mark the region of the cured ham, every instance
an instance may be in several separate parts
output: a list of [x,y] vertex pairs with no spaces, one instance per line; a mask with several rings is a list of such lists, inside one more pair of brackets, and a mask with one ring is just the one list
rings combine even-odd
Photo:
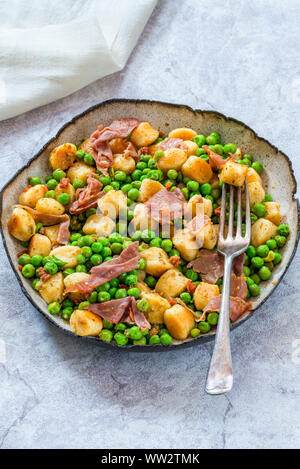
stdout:
[[95,159],[97,168],[104,174],[107,175],[108,173],[108,168],[112,166],[113,160],[113,156],[111,148],[108,142],[115,138],[124,138],[130,135],[133,130],[138,126],[139,122],[136,118],[125,118],[124,119],[118,120],[113,121],[108,127],[103,128],[101,126],[92,134],[90,139],[92,148],[96,151],[97,155]]
[[209,163],[212,169],[216,171],[221,169],[223,168],[225,164],[230,158],[223,159],[222,156],[216,153],[207,146],[205,145],[201,147],[208,153],[209,157]]
[[100,192],[102,187],[102,183],[96,178],[92,176],[90,176],[87,181],[88,185],[86,189],[78,189],[76,193],[77,200],[72,203],[69,209],[69,211],[72,215],[76,215],[81,213],[87,209],[96,207],[98,199],[105,195],[105,192]]
[[80,292],[84,294],[89,295],[94,289],[115,278],[122,274],[138,268],[138,261],[140,257],[140,253],[138,251],[139,242],[134,242],[127,247],[120,255],[110,260],[92,268],[90,272],[92,274],[87,279],[76,283],[65,290],[65,294],[72,292]]
[[[243,299],[237,296],[236,297],[230,296],[230,318],[231,322],[235,322],[239,318],[247,311],[251,310],[252,306],[252,302],[247,302]],[[204,307],[203,311],[203,315],[200,319],[203,320],[203,316],[205,317],[206,313],[220,310],[221,302],[221,294],[211,299],[209,303]]]
[[178,218],[182,218],[185,208],[185,203],[180,197],[179,199],[178,193],[170,192],[165,189],[162,189],[149,199],[145,204],[148,210],[149,216],[156,221],[162,224],[167,224],[174,220]]
[[64,245],[68,244],[70,237],[69,227],[70,223],[70,219],[67,215],[66,218],[66,220],[60,223],[58,233],[57,239],[57,243]]
[[245,280],[244,275],[239,276],[239,277],[233,273],[231,274],[230,291],[230,296],[235,297],[239,297],[243,299],[246,299],[247,295],[247,284]]
[[[204,282],[215,284],[218,279],[223,276],[224,272],[224,258],[222,254],[215,250],[202,249],[199,254],[199,256],[188,264],[187,268],[193,268],[194,271],[201,274],[201,277]],[[238,277],[243,273],[243,269],[245,254],[243,253],[233,260],[233,271]]]
[[136,301],[134,297],[125,297],[125,298],[113,300],[102,303],[96,303],[92,304],[87,307],[88,310],[115,324],[122,322],[133,323],[139,326],[142,331],[152,327],[145,317],[142,311],[138,309]]
[[211,223],[211,222],[210,218],[206,215],[202,214],[199,214],[190,221],[186,226],[192,233],[196,233],[202,229],[206,224]]
[[157,145],[157,149],[160,150],[167,150],[173,148],[187,149],[187,147],[183,140],[179,138],[166,138]]

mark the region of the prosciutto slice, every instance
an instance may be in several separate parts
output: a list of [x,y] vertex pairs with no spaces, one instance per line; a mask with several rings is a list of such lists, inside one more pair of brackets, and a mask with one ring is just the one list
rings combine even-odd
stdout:
[[95,159],[97,167],[103,174],[108,175],[108,168],[112,166],[113,160],[113,156],[111,148],[108,142],[115,138],[124,138],[130,135],[133,130],[138,126],[139,122],[136,118],[125,118],[124,119],[118,120],[113,121],[108,127],[103,128],[101,126],[92,134],[90,139],[92,148],[96,151],[97,155]]
[[70,223],[70,218],[67,216],[65,221],[64,221],[60,223],[58,232],[57,241],[58,243],[64,245],[68,244],[70,237],[69,227]]
[[101,303],[96,303],[89,305],[86,309],[117,325],[120,322],[125,322],[134,323],[138,325],[142,331],[152,327],[145,317],[142,311],[140,311],[137,307],[136,301],[134,297],[127,297],[122,299],[112,300],[107,302]]
[[149,215],[151,218],[162,224],[166,224],[178,218],[182,218],[185,208],[185,203],[176,193],[167,191],[166,189],[162,189],[158,192],[147,201],[145,205],[147,207]]
[[[202,249],[199,254],[199,256],[188,264],[187,268],[193,268],[194,271],[201,274],[201,277],[203,281],[208,283],[215,284],[218,279],[223,276],[224,272],[224,257],[217,250],[212,250]],[[243,273],[243,269],[245,254],[243,253],[236,257],[233,262],[233,271],[238,277]]]
[[190,221],[186,226],[192,233],[196,233],[202,229],[205,225],[211,222],[210,218],[206,215],[202,214],[199,214]]
[[[230,296],[230,318],[231,322],[234,322],[240,317],[247,311],[251,310],[252,306],[252,302],[247,302],[243,299],[237,296],[236,297]],[[221,303],[221,294],[211,299],[209,303],[204,307],[203,311],[203,315],[200,320],[204,320],[207,312],[219,311]],[[204,315],[204,319],[203,318]]]
[[209,157],[209,163],[212,169],[216,171],[221,169],[223,168],[225,164],[230,158],[223,159],[221,155],[218,154],[211,150],[208,146],[205,145],[201,147],[208,153]]
[[100,192],[102,187],[102,183],[96,178],[91,175],[87,180],[88,185],[86,189],[78,189],[76,193],[77,200],[72,203],[69,209],[69,211],[72,215],[79,214],[88,209],[96,207],[98,199],[105,195],[105,192]]
[[230,291],[230,296],[235,297],[239,297],[243,299],[246,299],[247,295],[247,284],[245,280],[244,275],[239,276],[239,277],[233,273],[231,274]]
[[140,253],[138,251],[139,242],[134,242],[127,247],[120,255],[104,263],[92,268],[90,276],[85,280],[76,283],[65,290],[65,294],[72,292],[79,292],[88,295],[96,288],[113,279],[122,274],[138,268],[138,261],[140,257]]
[[173,148],[187,149],[187,147],[183,140],[179,138],[166,138],[157,145],[157,149],[160,150],[164,150],[162,151]]

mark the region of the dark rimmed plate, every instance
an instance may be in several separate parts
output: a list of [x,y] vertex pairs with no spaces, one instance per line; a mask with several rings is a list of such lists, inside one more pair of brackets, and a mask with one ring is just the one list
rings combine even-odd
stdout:
[[46,304],[37,292],[32,289],[31,282],[25,279],[18,269],[16,253],[20,251],[20,244],[8,233],[7,222],[11,212],[11,208],[16,202],[21,191],[28,183],[28,177],[32,175],[49,173],[48,160],[49,154],[54,147],[66,142],[78,143],[82,139],[88,137],[100,123],[107,125],[116,118],[129,117],[135,117],[142,121],[149,121],[154,127],[166,132],[177,127],[190,127],[206,135],[213,131],[218,131],[222,136],[223,141],[236,143],[243,149],[253,154],[255,158],[263,163],[265,170],[263,174],[264,185],[276,202],[280,203],[285,222],[289,224],[291,231],[288,241],[283,249],[283,258],[281,263],[274,269],[271,281],[262,283],[261,295],[253,300],[254,310],[244,316],[231,327],[234,328],[242,323],[269,297],[283,277],[295,253],[299,238],[299,201],[295,199],[296,183],[290,159],[266,140],[257,136],[255,132],[243,123],[213,111],[194,110],[188,106],[147,100],[113,99],[94,106],[75,117],[61,128],[55,137],[49,140],[39,152],[21,169],[14,176],[4,187],[1,192],[1,228],[3,241],[9,260],[24,293],[32,304],[45,318],[65,332],[83,340],[91,341],[104,347],[143,352],[148,351],[162,351],[171,350],[203,343],[214,338],[214,332],[168,346],[158,345],[137,346],[131,345],[124,347],[102,341],[94,337],[81,337],[72,333],[68,323],[59,317],[50,315]]

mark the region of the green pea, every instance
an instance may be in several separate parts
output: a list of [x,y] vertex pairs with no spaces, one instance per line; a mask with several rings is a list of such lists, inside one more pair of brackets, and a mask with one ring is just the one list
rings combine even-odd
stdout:
[[133,345],[146,345],[147,343],[146,337],[142,337],[141,339],[137,340],[133,340]]
[[206,150],[202,148],[198,148],[196,151],[196,156],[201,157],[201,158],[205,156],[205,158],[206,156],[208,160],[209,159],[208,154],[207,156]]
[[165,333],[160,336],[160,340],[161,344],[166,345],[172,344],[172,338],[170,334],[169,333]]
[[250,160],[248,161],[253,161],[253,156],[250,154],[249,153],[245,153],[243,157],[244,158]]
[[111,250],[113,254],[118,254],[122,252],[123,248],[122,244],[118,243],[112,243],[110,247]]
[[200,334],[200,330],[197,328],[193,328],[190,333],[191,337],[193,338],[197,338]]
[[265,205],[262,203],[257,203],[253,206],[252,210],[259,218],[260,216],[260,218],[265,216],[267,212]]
[[54,275],[58,270],[58,266],[53,262],[46,262],[46,265],[45,263],[44,268],[45,272],[50,273],[48,274]]
[[158,237],[159,238],[153,238],[150,242],[150,246],[153,247],[161,247],[162,241],[162,239]]
[[132,326],[129,330],[129,337],[133,340],[138,340],[142,338],[143,336],[141,329],[137,326]]
[[187,269],[189,270],[186,270],[185,276],[194,282],[195,281],[198,279],[198,274],[191,269]]
[[24,266],[31,263],[31,258],[28,254],[24,253],[26,254],[22,254],[18,259],[18,264]]
[[128,343],[128,339],[122,332],[118,332],[114,335],[114,339],[118,345],[123,346],[124,346]]
[[129,198],[134,201],[138,199],[139,195],[139,190],[135,188],[133,188],[129,190],[128,195]]
[[75,270],[72,268],[66,268],[63,272],[64,277],[65,277],[72,274],[73,273],[75,273]]
[[118,287],[119,283],[119,279],[117,278],[112,279],[110,282],[109,281],[111,287]]
[[186,200],[190,199],[189,198],[189,191],[187,187],[183,187],[182,189],[181,187],[181,191]]
[[289,235],[290,231],[289,226],[286,224],[282,224],[277,227],[277,231],[279,235],[286,237]]
[[171,181],[172,179],[172,181],[176,179],[178,175],[178,172],[174,169],[172,169],[167,172],[167,176]]
[[91,250],[92,248],[93,253],[100,253],[102,251],[103,247],[102,243],[98,240],[99,241],[95,242],[91,245]]
[[155,277],[148,275],[145,279],[145,283],[152,289],[154,289],[155,285],[156,285],[157,281],[155,278]]
[[251,164],[253,165],[251,165],[254,170],[259,174],[261,174],[262,170],[263,172],[263,167],[261,163],[257,161],[256,161]]
[[118,289],[115,295],[115,298],[118,299],[127,297],[127,291],[125,289],[121,288],[122,289]]
[[280,248],[284,246],[286,242],[286,240],[285,236],[276,235],[274,239],[275,239],[277,246]]
[[52,176],[56,181],[60,182],[61,180],[62,179],[66,177],[66,173],[62,170],[61,169],[57,169],[53,171]]
[[32,281],[32,288],[36,290],[37,291],[39,290],[42,285],[42,283],[40,279],[36,278]]
[[126,330],[127,327],[126,324],[122,323],[118,323],[115,327],[115,331],[122,331],[122,332]]
[[135,169],[131,175],[133,181],[138,181],[142,177],[143,173],[141,170],[137,169],[136,170]]
[[107,193],[108,192],[114,189],[112,185],[108,185],[104,187],[103,190],[103,191]]
[[269,239],[271,240],[267,240],[266,243],[266,244],[270,250],[273,250],[277,248],[277,244],[275,240],[273,239]]
[[218,200],[221,194],[221,191],[218,189],[212,189],[211,193],[211,197],[212,196],[214,200]]
[[186,304],[188,304],[192,302],[192,298],[190,294],[188,292],[184,292],[180,294],[180,297],[182,301]]
[[84,183],[81,179],[78,179],[74,181],[73,184],[74,189],[76,190],[80,188],[83,188],[85,184]]
[[256,252],[257,252],[257,256],[264,258],[268,256],[269,252],[269,249],[267,245],[260,245],[259,247],[258,245]]
[[40,267],[42,265],[43,257],[39,255],[33,255],[31,259],[31,264],[36,268]]
[[198,323],[198,328],[202,334],[203,332],[204,334],[209,332],[211,328],[210,324],[206,321],[203,321]]
[[84,158],[85,152],[83,149],[79,149],[81,150],[77,150],[77,152],[75,154],[78,159],[81,160]]
[[282,259],[282,257],[280,253],[279,252],[275,252],[274,255],[273,263],[276,264],[280,263]]
[[149,302],[144,298],[143,298],[138,301],[137,300],[137,305],[138,309],[139,309],[144,312],[147,312],[149,308]]
[[257,285],[254,283],[249,286],[250,295],[251,294],[253,296],[258,296],[260,293],[260,289],[259,285]]
[[243,271],[245,275],[246,276],[248,276],[246,277],[250,276],[250,274],[251,272],[249,267],[245,266],[243,267]]
[[200,147],[206,143],[206,137],[202,134],[198,134],[200,135],[196,135],[193,139],[194,142]]
[[41,179],[38,177],[32,177],[29,179],[29,183],[32,187],[33,186],[40,184],[41,184]]
[[86,261],[87,260],[83,254],[79,254],[78,256],[77,254],[76,260],[78,264],[84,264]]
[[55,189],[55,187],[56,187],[58,183],[56,179],[50,179],[47,183],[47,185],[46,183],[48,189],[51,190]]
[[155,345],[160,344],[160,337],[156,334],[152,335],[149,339],[149,345]]
[[124,182],[126,180],[127,176],[125,172],[123,171],[116,171],[114,175],[115,180],[117,181]]
[[212,188],[210,184],[208,183],[204,183],[206,184],[202,184],[200,188],[200,191],[203,196],[210,195]]
[[106,258],[111,256],[112,252],[110,248],[108,247],[104,247],[102,250],[101,255],[102,253],[103,258]]
[[139,266],[140,271],[141,270],[145,270],[146,266],[146,262],[145,259],[141,258],[140,258],[138,262]]
[[142,171],[146,168],[147,168],[147,163],[143,161],[139,161],[136,165],[136,168]]
[[264,266],[263,267],[262,266],[258,272],[260,278],[265,281],[269,279],[271,276],[271,272],[268,267]]
[[101,302],[105,302],[110,300],[111,298],[110,294],[108,293],[110,292],[102,291],[98,293],[98,301]]
[[133,286],[137,285],[138,279],[137,275],[134,275],[130,274],[128,275],[127,276],[125,281],[126,285]]
[[83,241],[83,246],[90,246],[94,243],[94,239],[93,236],[89,235],[85,235],[85,237],[84,235],[82,239]]
[[269,202],[273,200],[271,196],[272,195],[266,194],[265,193],[264,202]]
[[87,297],[87,301],[92,304],[97,302],[98,298],[98,293],[95,291],[94,291]]
[[157,161],[164,156],[164,151],[162,150],[157,150],[154,155],[154,159]]
[[99,335],[99,338],[107,342],[111,342],[113,338],[113,332],[111,330],[107,329],[102,329],[102,330]]
[[199,183],[196,181],[189,181],[187,184],[187,188],[192,192],[197,192],[199,189]]
[[207,315],[207,322],[211,325],[216,325],[218,323],[218,319],[219,317],[218,313],[212,312]]
[[124,239],[118,232],[113,232],[109,237],[109,242],[112,243],[121,243],[125,240]]
[[264,262],[264,260],[260,257],[254,256],[256,257],[251,258],[251,263],[255,268],[259,269],[263,266]]
[[35,276],[35,269],[33,265],[31,264],[26,264],[22,269],[22,273],[25,278],[31,278]]
[[86,274],[87,270],[87,269],[85,265],[84,264],[80,264],[76,266],[76,272],[85,272]]
[[255,274],[252,274],[254,275],[250,275],[252,276],[250,277],[257,286],[260,282],[261,280],[261,279],[259,275]]
[[73,312],[73,308],[71,307],[67,307],[62,310],[61,315],[63,319],[69,321]]
[[56,197],[56,192],[54,190],[50,190],[47,192],[46,193],[44,197],[48,198],[52,198],[55,199]]
[[48,305],[48,310],[52,315],[56,315],[60,312],[61,308],[60,304],[57,302],[53,302]]
[[163,240],[161,244],[161,248],[166,252],[170,252],[173,247],[173,244],[171,240],[170,239],[167,239]]
[[128,293],[127,291],[128,296],[132,296],[137,299],[138,299],[140,295],[140,291],[139,288],[135,287],[133,288],[128,289]]
[[108,174],[107,176],[101,176],[100,175],[99,180],[103,185],[104,186],[106,186],[110,184],[111,182],[111,178]]
[[236,145],[232,143],[229,143],[224,145],[224,152],[227,153],[234,153],[232,154],[236,153],[237,149],[237,146]]
[[249,258],[253,258],[256,254],[256,249],[253,247],[255,246],[249,245],[246,251],[246,255],[247,254]]
[[108,320],[104,319],[103,320],[103,329],[107,329],[109,330],[113,329],[114,325],[113,323]]

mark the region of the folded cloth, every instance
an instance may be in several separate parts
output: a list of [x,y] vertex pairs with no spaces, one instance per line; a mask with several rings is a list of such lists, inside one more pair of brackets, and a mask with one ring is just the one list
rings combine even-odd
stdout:
[[1,0],[0,5],[1,26],[0,31],[0,120],[9,118],[68,95],[96,80],[123,68],[158,0],[50,0],[46,1],[34,0]]

